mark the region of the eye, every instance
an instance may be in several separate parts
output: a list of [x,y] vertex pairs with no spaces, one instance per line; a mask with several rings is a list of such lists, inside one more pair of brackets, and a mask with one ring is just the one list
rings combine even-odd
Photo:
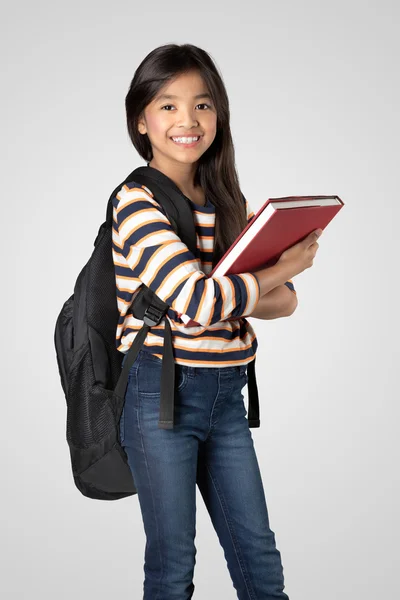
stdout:
[[[211,105],[205,103],[201,103],[201,104],[196,105],[199,106],[207,106],[208,109],[212,108],[211,107]],[[165,105],[161,107],[161,110],[165,109],[169,107],[171,107],[174,105]]]

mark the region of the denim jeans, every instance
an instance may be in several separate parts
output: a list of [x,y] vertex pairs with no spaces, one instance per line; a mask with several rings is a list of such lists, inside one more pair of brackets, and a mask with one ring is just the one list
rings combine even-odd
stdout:
[[137,490],[146,538],[144,570],[143,600],[189,600],[194,592],[193,577],[197,550],[194,542],[196,529],[196,483],[199,489],[222,547],[232,581],[239,600],[288,600],[288,596],[284,591],[284,579],[280,553],[276,546],[274,533],[270,528],[267,508],[261,476],[241,390],[247,383],[246,365],[216,368],[196,367],[175,364],[175,408],[173,429],[159,429],[158,425],[162,360],[141,349],[130,371],[123,410],[119,426],[122,446],[125,450]]

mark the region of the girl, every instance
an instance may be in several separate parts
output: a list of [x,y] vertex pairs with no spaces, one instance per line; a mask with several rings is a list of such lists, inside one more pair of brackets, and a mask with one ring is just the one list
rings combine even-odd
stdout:
[[[132,143],[149,168],[159,171],[175,183],[191,204],[197,232],[197,257],[193,255],[177,235],[150,188],[134,183],[123,186],[114,199],[113,250],[120,317],[116,337],[117,349],[126,354],[144,322],[135,318],[130,309],[135,292],[144,283],[170,306],[167,316],[172,329],[176,375],[175,426],[171,429],[158,429],[164,322],[152,327],[130,371],[119,435],[136,485],[147,540],[144,567],[144,600],[188,600],[194,593],[196,489],[197,483],[224,552],[232,581],[239,599],[286,600],[282,562],[270,525],[259,467],[247,420],[242,391],[247,382],[246,365],[255,358],[258,342],[253,328],[244,317],[275,318],[292,314],[298,302],[291,277],[310,267],[318,246],[315,234],[286,251],[275,266],[257,271],[213,278],[207,275],[254,215],[247,201],[243,201],[236,172],[229,120],[229,104],[224,84],[210,56],[204,50],[189,44],[170,44],[154,49],[138,67],[126,97],[127,126]],[[192,318],[199,326],[185,327]]]

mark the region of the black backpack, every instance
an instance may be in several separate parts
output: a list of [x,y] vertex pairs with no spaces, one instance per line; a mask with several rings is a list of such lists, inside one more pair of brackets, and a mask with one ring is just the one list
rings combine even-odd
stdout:
[[[83,495],[92,499],[113,500],[136,494],[137,492],[125,451],[120,444],[119,427],[130,369],[151,327],[160,323],[170,307],[143,283],[131,304],[133,315],[144,322],[129,350],[122,369],[123,354],[116,348],[116,331],[119,315],[116,292],[115,271],[112,254],[112,241],[113,199],[123,185],[134,181],[149,188],[178,235],[193,254],[197,255],[195,226],[191,207],[186,197],[171,179],[156,169],[147,166],[137,168],[112,192],[107,205],[106,220],[99,228],[91,257],[78,275],[73,293],[63,305],[56,322],[54,338],[58,368],[67,406],[66,437],[70,452],[74,482]],[[170,322],[166,318],[161,380],[159,428],[173,428],[175,385],[175,366]],[[248,382],[249,398],[248,417],[249,427],[260,427],[259,408],[254,359],[248,365]]]

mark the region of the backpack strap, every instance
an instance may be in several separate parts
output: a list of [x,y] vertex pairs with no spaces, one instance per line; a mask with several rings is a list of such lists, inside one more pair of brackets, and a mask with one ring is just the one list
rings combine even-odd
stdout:
[[186,197],[171,179],[158,170],[148,166],[146,167],[139,167],[130,173],[123,182],[117,186],[110,196],[107,207],[105,227],[112,227],[113,211],[113,207],[112,200],[120,190],[122,186],[131,182],[137,182],[148,187],[155,196],[156,201],[159,203],[174,229],[184,243],[195,256],[197,252],[197,244],[195,226],[191,207]]
[[[165,318],[164,342],[163,351],[161,382],[160,409],[158,427],[164,429],[172,429],[174,425],[175,376],[175,365],[172,340],[172,333],[169,321]],[[140,349],[142,348],[148,332],[153,325],[158,325],[165,316],[165,311],[157,309],[152,302],[147,309],[143,317],[144,324],[137,334],[129,350],[114,392],[119,398],[124,398],[128,381],[130,369],[135,361]]]
[[255,367],[256,355],[253,360],[248,363],[248,416],[247,414],[249,428],[260,427],[259,404],[259,400],[257,384],[255,371]]

